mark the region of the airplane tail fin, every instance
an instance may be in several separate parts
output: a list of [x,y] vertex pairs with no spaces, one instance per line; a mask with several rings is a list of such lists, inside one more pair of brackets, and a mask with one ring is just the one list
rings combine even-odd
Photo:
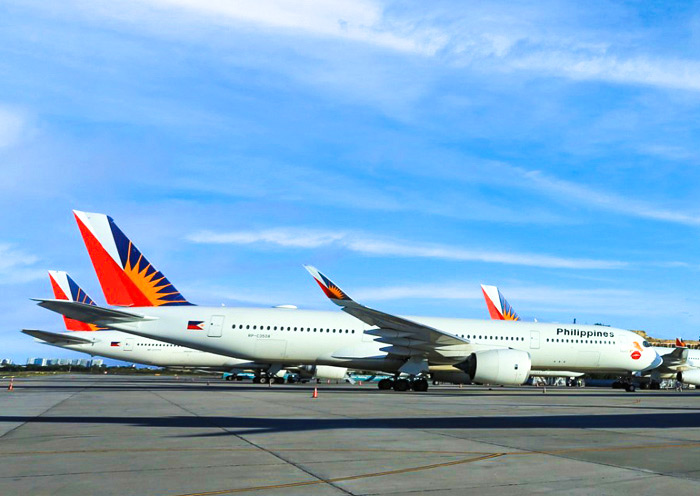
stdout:
[[683,340],[681,338],[677,337],[675,340],[675,346],[679,348],[683,348],[687,347],[687,346]]
[[[75,301],[90,305],[95,305],[95,302],[77,284],[66,272],[49,270],[49,277],[55,299],[60,300]],[[82,322],[63,316],[67,331],[94,331],[103,329],[95,325]]]
[[496,286],[490,286],[481,284],[481,287],[486,303],[490,315],[492,320],[511,320],[516,321],[521,319],[519,317]]
[[117,226],[111,217],[103,214],[74,211],[76,220],[108,304],[118,306],[162,306],[191,305],[160,271],[154,268],[141,252]]

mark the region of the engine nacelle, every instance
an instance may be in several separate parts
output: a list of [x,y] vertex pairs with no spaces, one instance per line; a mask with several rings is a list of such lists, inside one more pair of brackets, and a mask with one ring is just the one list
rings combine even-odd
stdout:
[[300,368],[300,376],[306,378],[310,378],[332,380],[342,380],[346,378],[347,372],[347,368],[322,365],[318,365],[314,366],[305,366]]
[[456,365],[470,376],[472,381],[483,384],[512,385],[522,385],[527,381],[531,367],[530,355],[524,351],[509,349],[494,349],[474,352],[463,362]]
[[690,369],[692,370],[683,371],[679,373],[681,382],[697,386],[700,386],[700,369]]

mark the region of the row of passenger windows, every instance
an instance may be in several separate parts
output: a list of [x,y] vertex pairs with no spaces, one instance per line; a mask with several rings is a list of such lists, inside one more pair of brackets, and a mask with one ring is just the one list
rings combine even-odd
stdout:
[[558,339],[552,338],[547,338],[546,341],[549,342],[573,343],[596,344],[605,344],[612,345],[617,344],[613,341],[605,340],[587,340],[556,338]]
[[468,335],[461,334],[462,338],[483,340],[482,339],[492,340],[509,341],[524,341],[525,339],[524,337],[510,336],[498,336],[472,335],[466,334]]
[[172,344],[164,343],[136,343],[137,346],[156,347],[176,347],[180,348],[180,346]]
[[285,328],[284,326],[245,325],[239,324],[238,326],[234,324],[232,328],[244,329],[275,331],[279,330],[280,331],[305,332],[317,332],[354,334],[356,330],[342,329],[331,329],[295,327],[289,326]]

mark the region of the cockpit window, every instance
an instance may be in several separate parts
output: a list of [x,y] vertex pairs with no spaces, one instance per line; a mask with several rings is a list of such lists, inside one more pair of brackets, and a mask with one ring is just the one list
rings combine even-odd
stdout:
[[651,347],[651,345],[648,341],[644,340],[646,341],[643,341],[643,346],[646,347]]

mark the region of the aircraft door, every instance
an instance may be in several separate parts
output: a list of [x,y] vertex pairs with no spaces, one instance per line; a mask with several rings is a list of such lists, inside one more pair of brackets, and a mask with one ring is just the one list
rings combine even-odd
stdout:
[[225,316],[221,315],[213,315],[210,320],[208,328],[208,333],[206,334],[210,337],[222,337],[222,330],[225,318]]
[[125,340],[123,350],[126,351],[132,351],[133,349],[133,341],[135,341],[131,338],[129,338]]
[[540,332],[538,331],[530,331],[530,349],[539,349],[540,347]]

